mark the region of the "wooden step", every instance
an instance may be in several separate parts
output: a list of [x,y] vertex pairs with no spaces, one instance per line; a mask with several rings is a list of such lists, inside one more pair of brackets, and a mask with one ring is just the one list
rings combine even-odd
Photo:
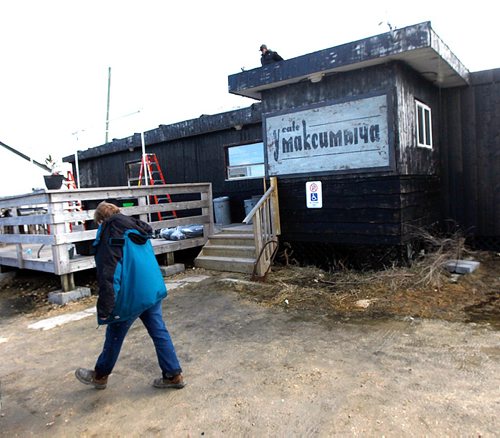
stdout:
[[198,267],[211,270],[246,273],[251,274],[254,268],[254,259],[250,258],[232,257],[226,257],[210,256],[200,255],[195,260],[195,266]]
[[239,245],[223,245],[213,244],[209,242],[209,243],[204,246],[201,252],[201,255],[214,256],[232,257],[245,258],[255,258],[255,246]]
[[220,233],[218,234],[212,235],[208,238],[211,244],[220,245],[225,245],[248,246],[254,246],[254,239],[253,234],[239,233]]
[[227,227],[229,228],[224,228],[216,235],[223,234],[248,234],[253,235],[253,228],[250,228],[246,229],[242,227]]

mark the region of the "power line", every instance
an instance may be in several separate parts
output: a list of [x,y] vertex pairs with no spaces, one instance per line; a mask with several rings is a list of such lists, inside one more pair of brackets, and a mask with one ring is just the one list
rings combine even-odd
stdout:
[[9,146],[4,143],[0,141],[0,146],[1,146],[13,153],[32,163],[37,166],[46,171],[51,171],[51,169],[47,166],[35,160],[14,148],[10,146]]

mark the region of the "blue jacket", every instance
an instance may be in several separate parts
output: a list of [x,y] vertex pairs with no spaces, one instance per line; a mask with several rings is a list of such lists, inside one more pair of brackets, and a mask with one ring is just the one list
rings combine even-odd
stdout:
[[99,294],[97,305],[98,324],[105,324],[122,321],[138,316],[144,311],[157,303],[167,295],[167,290],[149,238],[152,230],[148,224],[132,217],[121,214],[116,214],[109,218],[100,225],[94,243],[96,250],[95,256]]

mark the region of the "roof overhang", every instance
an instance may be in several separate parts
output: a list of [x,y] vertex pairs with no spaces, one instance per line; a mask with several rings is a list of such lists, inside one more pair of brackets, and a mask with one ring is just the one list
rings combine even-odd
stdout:
[[361,40],[345,44],[258,68],[228,76],[229,93],[235,94],[260,100],[262,91],[307,80],[318,82],[326,75],[360,69],[393,61],[403,61],[437,86],[443,88],[462,86],[469,84],[469,72],[465,67],[433,30],[430,22],[424,22]]

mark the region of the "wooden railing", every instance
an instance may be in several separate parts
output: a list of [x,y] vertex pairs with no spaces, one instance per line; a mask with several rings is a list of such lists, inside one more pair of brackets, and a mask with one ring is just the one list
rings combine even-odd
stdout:
[[263,277],[269,269],[278,246],[278,237],[281,233],[280,227],[279,206],[277,186],[277,180],[275,176],[270,179],[270,187],[261,198],[255,206],[244,219],[243,222],[247,224],[253,222],[253,228],[255,240],[256,254],[256,262],[254,272],[254,276]]
[[[70,275],[76,271],[93,268],[95,264],[93,257],[72,256],[72,247],[76,244],[95,239],[96,229],[84,229],[85,221],[92,220],[97,202],[103,200],[126,200],[122,212],[127,215],[135,215],[150,224],[154,230],[192,224],[203,225],[203,237],[178,241],[170,241],[155,239],[152,243],[156,254],[170,253],[179,249],[204,245],[213,231],[212,189],[210,183],[160,185],[136,187],[115,187],[50,191],[42,190],[23,195],[0,198],[0,207],[4,213],[8,210],[8,215],[0,218],[0,265],[50,272],[62,276]],[[148,204],[149,196],[163,196],[167,193],[177,199],[189,199],[177,202],[154,204]],[[158,212],[166,213],[177,211],[177,218],[170,214],[168,219],[155,221]],[[72,275],[67,283],[62,279],[64,289],[71,290]],[[82,205],[95,205],[86,210]]]

